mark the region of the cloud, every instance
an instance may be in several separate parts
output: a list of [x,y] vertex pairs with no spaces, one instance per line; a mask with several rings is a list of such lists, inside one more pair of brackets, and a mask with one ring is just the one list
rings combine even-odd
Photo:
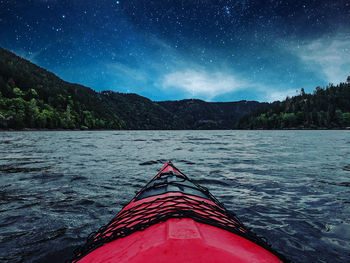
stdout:
[[284,100],[287,96],[291,97],[297,95],[296,89],[283,89],[270,86],[260,83],[248,81],[247,79],[239,78],[231,74],[226,74],[222,72],[209,73],[209,72],[190,69],[183,71],[178,71],[165,75],[162,82],[162,89],[176,89],[184,92],[188,97],[199,98],[210,101],[218,96],[236,92],[241,92],[254,93],[256,98],[259,98],[260,101],[264,101],[271,102],[279,100],[280,101]]
[[124,65],[126,64],[116,63],[109,63],[107,66],[110,71],[111,72],[118,75],[128,79],[131,80],[142,82],[146,82],[148,78],[146,73],[141,70]]
[[339,34],[338,36],[330,39],[328,38],[321,38],[310,42],[300,47],[297,53],[304,63],[314,71],[320,74],[322,74],[327,82],[336,84],[340,82],[345,82],[346,77],[350,75],[350,37],[346,35]]
[[219,95],[225,94],[230,92],[234,92],[240,90],[247,89],[249,85],[245,82],[232,75],[227,74],[220,72],[216,72],[212,73],[204,71],[200,71],[191,69],[188,69],[184,71],[178,71],[170,73],[165,75],[162,81],[162,87],[165,89],[178,89],[183,91],[189,95],[193,97],[202,97],[208,100],[210,100]]

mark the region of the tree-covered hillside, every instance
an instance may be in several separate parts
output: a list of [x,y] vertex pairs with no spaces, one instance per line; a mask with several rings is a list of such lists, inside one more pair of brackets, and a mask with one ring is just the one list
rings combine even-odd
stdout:
[[141,129],[185,129],[184,122],[173,114],[162,107],[156,103],[146,98],[136,94],[127,94],[119,93],[108,91],[104,91],[100,94],[102,94],[113,111],[118,113],[118,115],[121,119],[125,121],[126,127],[128,129],[132,129],[136,130]]
[[6,50],[0,48],[0,128],[61,128],[65,129],[84,128],[99,128],[120,129],[125,128],[125,124],[118,116],[108,105],[105,101],[102,95],[89,88],[74,84],[67,83],[51,73],[21,58]]
[[238,127],[242,129],[273,129],[298,128],[302,129],[307,128],[315,129],[322,128],[341,128],[350,127],[350,80],[348,77],[348,83],[342,83],[336,86],[330,85],[325,88],[317,87],[312,94],[306,94],[302,88],[300,95],[289,98],[281,102],[274,102],[266,106],[251,112],[243,117],[240,121]]

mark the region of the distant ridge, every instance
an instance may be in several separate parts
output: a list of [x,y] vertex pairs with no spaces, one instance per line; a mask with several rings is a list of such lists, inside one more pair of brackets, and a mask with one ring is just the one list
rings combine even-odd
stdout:
[[197,100],[188,100],[155,102],[136,94],[126,94],[110,91],[96,92],[90,88],[64,81],[52,73],[0,47],[0,129],[129,129],[139,130],[144,129],[232,129],[237,127],[238,120],[244,115],[252,110],[266,105],[266,103],[243,101],[236,102],[214,103]]
[[268,103],[262,103],[254,101],[221,102],[207,102],[196,99],[185,99],[187,100],[173,101],[162,101],[157,103],[184,121],[185,127],[192,129],[235,129],[239,120],[247,113],[266,105],[267,107]]

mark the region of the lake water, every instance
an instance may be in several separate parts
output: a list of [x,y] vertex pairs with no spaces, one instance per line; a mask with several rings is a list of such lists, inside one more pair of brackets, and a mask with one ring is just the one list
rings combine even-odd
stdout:
[[0,262],[62,262],[72,256],[72,250],[78,245],[83,244],[88,234],[108,222],[133,197],[135,193],[156,174],[166,160],[170,159],[183,172],[198,183],[206,187],[230,210],[236,213],[243,223],[259,235],[266,237],[269,243],[293,262],[350,262],[350,131],[344,131],[80,131],[46,132],[0,132]]

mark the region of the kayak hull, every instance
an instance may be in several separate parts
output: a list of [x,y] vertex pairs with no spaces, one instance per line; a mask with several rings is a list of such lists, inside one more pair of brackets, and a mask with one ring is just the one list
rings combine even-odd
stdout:
[[281,262],[278,258],[268,251],[249,241],[239,236],[216,227],[197,222],[188,218],[182,219],[170,219],[165,222],[154,225],[144,230],[106,244],[92,252],[79,261],[80,263],[105,262],[115,263],[119,262],[122,263],[127,262],[131,263],[148,262],[161,263],[166,262],[170,263],[187,262],[195,263],[212,262],[222,263],[227,262],[240,262],[244,263],[253,262]]
[[188,262],[192,263],[207,262],[243,262],[277,263],[282,261],[267,243],[245,228],[235,216],[225,209],[223,205],[212,196],[207,189],[195,183],[182,173],[168,161],[160,171],[115,217],[112,221],[90,237],[85,245],[80,250],[72,262],[87,263],[97,262],[112,263],[165,262],[169,263]]

